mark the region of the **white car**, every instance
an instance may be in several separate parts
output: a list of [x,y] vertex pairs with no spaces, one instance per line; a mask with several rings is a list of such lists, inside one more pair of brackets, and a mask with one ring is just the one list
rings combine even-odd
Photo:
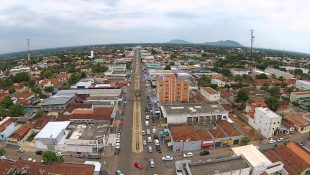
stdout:
[[146,131],[147,135],[150,135],[151,134],[150,129],[147,129]]
[[157,132],[156,128],[153,128],[152,131],[153,134],[156,134]]
[[171,156],[163,156],[162,159],[164,161],[172,161],[173,159],[173,157]]
[[117,133],[117,138],[120,138],[121,136],[121,134],[119,133]]
[[146,140],[143,140],[143,144],[145,147],[147,143]]
[[277,141],[273,139],[271,139],[267,142],[270,144],[276,143]]
[[157,139],[155,139],[154,142],[155,145],[159,145],[159,140]]
[[116,144],[115,148],[118,149],[120,149],[120,143],[116,143]]
[[146,115],[145,118],[147,120],[149,120],[149,115]]
[[120,138],[116,138],[116,143],[120,143]]
[[183,156],[184,158],[189,157],[193,157],[193,153],[191,152],[190,152],[183,154]]
[[281,142],[285,139],[282,138],[279,138],[278,137],[277,142]]
[[145,131],[143,129],[142,131],[142,135],[145,135]]
[[56,152],[56,156],[61,157],[59,156],[63,156],[63,153],[61,152]]

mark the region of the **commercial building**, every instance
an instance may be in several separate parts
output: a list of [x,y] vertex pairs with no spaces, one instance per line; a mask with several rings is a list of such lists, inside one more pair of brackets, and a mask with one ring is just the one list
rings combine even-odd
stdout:
[[187,80],[183,80],[179,79],[174,75],[170,75],[168,76],[164,76],[159,80],[157,82],[157,94],[159,102],[188,102],[189,100],[189,81]]
[[226,83],[221,80],[217,79],[211,79],[211,84],[217,85],[217,87],[224,87]]
[[236,147],[232,148],[233,151],[236,156],[241,156],[245,159],[246,159],[252,168],[251,173],[251,175],[264,174],[264,173],[270,175],[275,174],[279,174],[288,175],[287,171],[284,168],[284,164],[280,161],[272,162],[263,154],[253,145],[248,145],[244,146]]
[[257,107],[255,110],[254,118],[252,118],[250,117],[248,122],[249,124],[250,125],[257,130],[258,130],[263,137],[268,138],[273,137],[276,131],[280,129],[282,117],[274,112],[272,111],[268,108]]
[[273,68],[268,67],[268,68],[265,69],[265,72],[269,73],[273,75],[277,78],[283,77],[283,79],[290,79],[294,78],[294,75],[290,74],[291,73],[286,72]]
[[213,123],[218,120],[227,120],[228,116],[228,111],[227,111],[220,105],[207,104],[191,103],[167,103],[161,105],[160,108],[162,112],[163,117],[164,117],[169,125],[178,124],[182,124],[203,123],[201,124]]
[[220,99],[220,93],[209,87],[204,87],[200,89],[201,94],[209,101],[219,101]]
[[82,80],[71,86],[72,89],[87,89],[91,87],[92,85],[93,87],[94,81],[93,79],[84,79],[86,80]]
[[309,81],[301,80],[296,80],[295,87],[303,91],[309,91],[310,89],[310,82]]
[[290,95],[290,100],[291,102],[295,102],[299,104],[302,108],[307,109],[309,109],[310,107],[310,91],[302,91],[298,92],[292,92]]
[[27,123],[22,125],[7,139],[8,143],[13,144],[18,144],[19,141],[24,140],[26,139],[29,134],[28,134],[31,129],[32,129],[32,125],[31,123]]
[[71,95],[66,95],[60,96],[56,95],[49,98],[45,101],[43,102],[42,107],[44,111],[53,112],[58,112],[62,113],[67,107],[70,104],[75,102],[77,98],[75,94],[69,94]]
[[249,75],[250,72],[252,72],[248,69],[242,68],[234,68],[236,69],[231,69],[231,72],[233,76],[236,76]]
[[0,124],[0,142],[2,139],[2,141],[7,139],[11,134],[13,134],[16,128],[16,123],[17,119],[15,118],[7,117],[1,121]]
[[71,89],[67,90],[61,90],[57,92],[56,96],[64,96],[77,95],[81,100],[85,100],[89,97],[97,96],[104,97],[120,97],[121,95],[121,89]]

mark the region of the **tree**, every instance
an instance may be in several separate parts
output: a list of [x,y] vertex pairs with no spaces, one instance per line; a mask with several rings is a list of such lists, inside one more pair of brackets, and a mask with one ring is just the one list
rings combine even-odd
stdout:
[[279,106],[279,102],[277,98],[275,97],[271,97],[269,98],[264,102],[267,104],[268,108],[269,108],[273,111],[277,111],[277,110]]
[[218,86],[217,84],[212,84],[209,86],[213,89],[217,90]]
[[255,76],[257,77],[255,78],[260,79],[268,79],[268,76],[264,73],[261,74]]
[[45,152],[44,152],[42,156],[43,158],[43,163],[48,164],[48,163],[59,162],[59,163],[63,162],[63,158],[61,157],[56,156],[56,153],[51,151],[47,151]]
[[268,83],[264,83],[262,87],[261,86],[261,90],[268,91],[269,91],[269,84]]
[[280,87],[272,87],[267,91],[269,92],[271,96],[278,96],[280,92]]
[[225,76],[230,77],[232,76],[232,74],[230,70],[225,68],[224,68],[219,72],[221,73]]
[[72,85],[76,83],[81,79],[80,74],[74,74],[76,73],[72,74],[71,75],[68,81],[69,84]]
[[42,79],[47,78],[49,78],[53,76],[53,71],[48,69],[43,69],[40,75],[41,80]]
[[131,68],[132,63],[131,62],[127,62],[129,63],[126,63],[126,69],[128,70],[132,69]]
[[85,72],[81,72],[80,76],[82,80],[83,79],[87,77],[87,76]]
[[51,94],[54,90],[54,87],[52,86],[47,86],[49,87],[45,87],[44,90],[46,92],[50,92]]
[[239,102],[245,102],[249,99],[248,95],[244,89],[240,89],[242,90],[238,90],[240,91],[238,92],[236,101]]
[[5,109],[9,109],[12,105],[13,107],[13,102],[10,96],[5,96],[7,97],[4,97],[3,101],[1,103],[1,107],[3,107]]
[[13,82],[15,83],[19,83],[24,81],[25,82],[31,81],[30,80],[30,78],[29,73],[25,72],[20,72],[22,73],[17,73],[13,78]]
[[37,118],[41,117],[44,113],[44,111],[42,110],[38,110],[35,115],[34,117]]
[[165,70],[171,70],[171,69],[170,65],[166,65],[164,69]]
[[0,148],[0,156],[4,156],[5,154],[5,150],[2,148]]
[[42,95],[42,90],[40,88],[36,87],[35,86],[32,90],[33,92],[39,95]]
[[10,88],[9,91],[10,94],[12,94],[16,92],[17,91],[13,88]]
[[108,68],[104,65],[102,65],[99,63],[96,64],[91,67],[93,73],[100,73],[105,72]]
[[247,137],[243,137],[240,142],[241,145],[246,145],[252,140],[250,138],[246,136]]
[[25,112],[21,105],[22,104],[16,103],[18,104],[14,104],[10,109],[11,116],[21,116],[25,114]]
[[293,73],[295,74],[293,75],[302,75],[303,74],[303,70],[301,69],[294,69]]

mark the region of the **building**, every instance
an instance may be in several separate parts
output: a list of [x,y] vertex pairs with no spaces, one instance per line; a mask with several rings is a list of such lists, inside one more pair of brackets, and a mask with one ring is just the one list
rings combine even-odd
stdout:
[[295,87],[303,91],[309,91],[310,89],[310,82],[309,81],[301,80],[296,80]]
[[189,100],[189,81],[187,80],[183,80],[179,79],[174,75],[170,75],[168,76],[164,76],[159,80],[157,82],[157,94],[159,102],[188,102]]
[[310,91],[302,91],[298,92],[291,92],[290,96],[290,100],[291,102],[295,102],[301,106],[301,107],[305,109],[309,109],[310,107]]
[[209,101],[219,101],[220,99],[220,93],[209,87],[203,87],[205,88],[201,88],[200,91],[203,96]]
[[47,99],[47,100],[43,102],[42,107],[44,111],[53,112],[60,112],[60,113],[64,112],[68,105],[75,102],[77,98],[76,95],[72,94],[74,95],[60,96],[58,96],[56,95]]
[[109,70],[113,71],[114,72],[122,72],[127,71],[126,66],[126,64],[114,64],[116,65],[111,65],[109,66]]
[[17,119],[15,118],[7,117],[1,121],[0,124],[0,141],[6,140],[11,134],[13,134],[16,128],[16,123]]
[[248,69],[242,68],[234,68],[236,69],[231,69],[231,72],[233,76],[236,76],[249,75],[250,72],[252,72]]
[[54,163],[44,164],[40,162],[36,162],[23,160],[18,160],[14,161],[10,160],[0,160],[0,174],[13,174],[34,175],[49,175],[53,174],[64,175],[94,175],[95,171],[95,166],[93,165],[80,164],[70,163]]
[[80,100],[84,101],[85,100],[89,97],[93,97],[97,96],[104,97],[120,97],[121,95],[121,89],[69,89],[67,90],[61,90],[57,92],[56,96],[67,96],[76,95],[78,96]]
[[8,143],[13,144],[18,144],[19,140],[20,141],[25,139],[29,132],[32,128],[32,124],[31,123],[27,123],[22,125],[7,139]]
[[84,79],[86,80],[82,80],[71,86],[72,89],[87,89],[91,87],[92,85],[93,87],[94,81],[93,79]]
[[268,68],[265,69],[265,72],[269,73],[273,75],[277,78],[283,77],[283,79],[290,79],[294,78],[294,75],[290,74],[291,73],[286,72],[276,69],[268,67]]
[[67,135],[69,134],[67,130],[66,132],[66,129],[70,123],[70,121],[63,121],[61,122],[48,122],[40,132],[36,135],[34,139],[35,143],[35,147],[39,150],[57,150],[57,145],[64,145],[64,141]]
[[257,107],[255,110],[254,118],[252,118],[250,117],[248,122],[249,124],[250,125],[257,130],[258,130],[263,137],[268,138],[273,137],[275,132],[280,129],[282,117],[274,112],[272,111],[268,108]]
[[240,156],[247,160],[247,161],[250,165],[252,167],[251,174],[252,175],[263,174],[270,175],[275,174],[279,174],[288,175],[287,171],[284,168],[284,164],[280,161],[272,162],[263,154],[253,145],[248,145],[244,146],[236,147],[232,148],[233,151],[236,156]]
[[296,128],[294,129],[300,133],[305,133],[310,132],[310,119],[306,117],[304,117],[300,114],[296,113],[296,114],[291,115],[286,118],[287,119],[285,120]]
[[146,68],[151,69],[161,69],[161,64],[159,63],[146,63],[145,66]]
[[211,84],[217,85],[217,87],[224,87],[226,83],[221,80],[217,79],[211,79]]
[[228,111],[225,110],[222,105],[204,104],[202,105],[198,103],[189,103],[185,104],[181,103],[168,103],[160,105],[160,108],[163,116],[169,125],[178,124],[184,124],[201,123],[205,124],[209,123],[213,123],[218,120],[226,120],[228,117]]

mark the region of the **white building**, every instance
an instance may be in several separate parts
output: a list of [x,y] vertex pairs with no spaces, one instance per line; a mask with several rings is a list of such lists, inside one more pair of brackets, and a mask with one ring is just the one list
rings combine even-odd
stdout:
[[265,69],[265,72],[269,73],[275,76],[276,78],[283,77],[283,79],[290,79],[294,78],[294,75],[290,74],[291,73],[286,72],[276,69],[268,67],[268,68]]
[[248,123],[254,128],[260,132],[265,138],[269,138],[274,136],[274,132],[278,129],[280,129],[282,117],[274,112],[272,111],[268,108],[257,107],[255,110],[254,118],[251,118],[250,116]]
[[87,89],[93,85],[94,84],[94,80],[92,79],[85,79],[83,80],[82,80],[71,86],[72,89]]
[[214,121],[221,120],[227,120],[228,116],[228,111],[225,110],[222,105],[205,104],[203,105],[196,103],[165,103],[160,106],[162,113],[163,117],[166,119],[168,124],[183,124],[204,123],[210,123]]
[[17,74],[18,73],[25,72],[29,72],[30,71],[30,67],[22,66],[17,66],[11,69],[10,70],[10,74],[13,75]]
[[61,122],[48,122],[42,130],[36,135],[34,139],[36,148],[39,150],[56,150],[57,146],[57,145],[64,144],[64,141],[66,137],[69,133],[65,130],[70,123],[70,121],[63,121]]
[[92,50],[91,49],[90,56],[87,57],[92,58],[94,57],[94,51]]
[[231,69],[231,72],[233,76],[238,76],[247,75],[251,72],[250,71],[249,69],[239,68],[234,68],[236,69]]
[[85,161],[84,164],[87,165],[94,165],[95,167],[95,169],[93,175],[99,175],[101,170],[101,163],[97,161]]
[[1,121],[0,124],[0,140],[6,140],[6,138],[7,138],[12,134],[13,134],[16,129],[16,123],[17,119],[15,118],[7,117]]
[[201,88],[200,91],[203,96],[209,101],[219,101],[220,99],[220,93],[219,93],[213,89],[209,87],[203,87],[205,88]]
[[226,83],[218,79],[211,79],[211,84],[214,84],[218,86],[219,87],[224,87]]
[[128,70],[126,68],[126,64],[114,64],[116,65],[111,65],[109,66],[109,70],[113,71],[114,72],[120,72],[118,71],[122,72]]
[[308,81],[300,80],[296,80],[295,87],[301,90],[307,91],[310,90],[310,82]]
[[290,101],[292,102],[296,102],[301,101],[306,99],[310,99],[310,91],[302,91],[298,92],[291,92],[290,97]]
[[279,174],[288,175],[287,171],[284,168],[284,164],[280,161],[272,163],[266,156],[262,153],[253,145],[248,145],[244,146],[236,147],[232,148],[232,149],[235,155],[244,157],[251,166],[252,168],[251,175],[255,175],[262,174],[265,172],[270,175],[273,174]]

